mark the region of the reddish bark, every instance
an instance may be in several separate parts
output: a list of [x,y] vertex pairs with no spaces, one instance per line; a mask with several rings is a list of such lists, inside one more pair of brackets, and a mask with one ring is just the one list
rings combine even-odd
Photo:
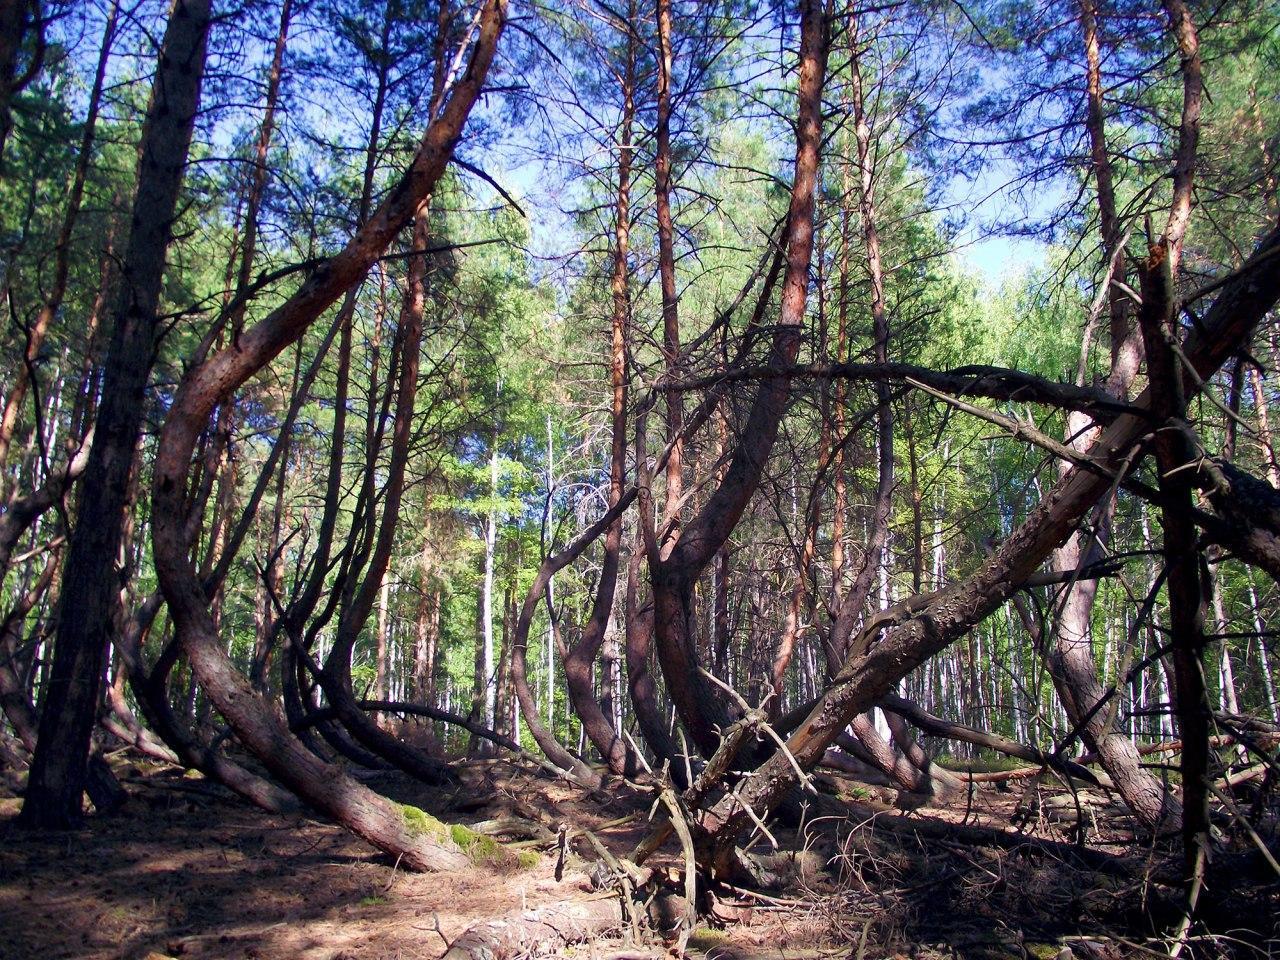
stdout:
[[[838,606],[826,652],[829,672],[834,672],[848,653],[847,647],[857,621],[861,616],[883,561],[894,489],[893,412],[888,384],[881,380],[876,382],[878,478],[870,532],[860,565],[851,585]],[[850,77],[849,92],[853,118],[859,176],[859,209],[871,295],[874,358],[877,364],[887,364],[890,329],[885,303],[884,277],[878,228],[873,151],[858,50],[859,42],[856,16],[851,14],[849,23]]]
[[[943,590],[899,605],[890,617],[869,626],[878,638],[848,660],[827,690],[787,741],[791,755],[806,769],[819,761],[832,741],[855,715],[871,706],[907,673],[960,637],[1005,601],[1074,529],[1084,514],[1112,489],[1109,477],[1079,466],[1069,471],[974,575]],[[1257,323],[1280,298],[1280,276],[1265,267],[1280,246],[1280,229],[1265,236],[1245,265],[1225,283],[1220,294],[1182,348],[1201,381],[1211,375],[1247,341]],[[1134,404],[1142,413],[1122,416],[1103,431],[1091,450],[1095,463],[1107,470],[1116,470],[1149,430],[1150,394],[1144,393]],[[760,817],[772,809],[797,782],[789,759],[777,753],[738,792]],[[713,856],[730,848],[752,820],[734,800],[727,799],[702,812],[700,823],[707,836],[706,850]]]
[[337,299],[353,287],[411,219],[442,175],[488,73],[506,18],[506,0],[488,0],[482,10],[471,61],[436,120],[429,124],[409,169],[342,250],[319,266],[290,298],[243,334],[238,345],[217,352],[186,374],[160,436],[153,491],[153,544],[162,587],[171,610],[178,637],[203,688],[241,740],[276,776],[316,807],[383,850],[402,856],[407,866],[426,870],[458,867],[467,861],[460,853],[412,830],[398,809],[310,751],[287,731],[279,717],[229,661],[191,563],[191,540],[182,527],[182,506],[194,444],[215,406],[294,341]]
[[[654,167],[659,266],[663,324],[663,352],[668,377],[678,377],[681,349],[674,253],[674,225],[671,210],[672,170],[670,123],[672,110],[671,93],[673,58],[671,0],[656,0],[658,36],[656,143]],[[666,416],[667,442],[673,447],[666,468],[665,504],[662,521],[669,531],[663,550],[665,556],[679,536],[679,518],[683,493],[683,399],[681,391],[673,390],[666,393]]]
[[[611,424],[609,507],[614,508],[622,501],[626,470],[627,330],[631,306],[628,286],[631,180],[634,147],[632,131],[635,114],[634,92],[636,61],[635,39],[628,33],[626,64],[622,81],[623,110],[618,148],[619,154],[611,280],[612,315],[610,344]],[[620,571],[623,519],[619,513],[606,530],[598,584],[589,619],[579,639],[567,649],[563,664],[572,703],[587,735],[613,773],[633,777],[638,769],[631,749],[617,733],[613,723],[597,699],[594,688],[594,664],[605,638],[614,605]],[[661,224],[662,200],[659,194],[659,219]],[[659,0],[660,16],[664,0]],[[668,461],[669,477],[672,461]]]
[[[722,479],[701,509],[685,526],[680,538],[665,559],[650,557],[656,645],[668,692],[698,749],[710,756],[721,742],[714,729],[724,726],[724,710],[700,674],[696,650],[693,593],[697,579],[729,537],[754,494],[775,441],[788,398],[790,381],[786,375],[764,381],[757,390],[739,442]],[[827,24],[821,2],[802,0],[796,159],[787,228],[786,263],[779,320],[771,343],[768,366],[782,369],[794,363],[800,346],[814,236],[814,202],[821,137],[821,103],[827,56]]]

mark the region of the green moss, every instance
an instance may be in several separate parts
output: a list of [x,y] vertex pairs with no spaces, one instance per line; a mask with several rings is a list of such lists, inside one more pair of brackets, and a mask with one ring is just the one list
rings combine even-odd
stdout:
[[701,950],[708,950],[723,943],[728,939],[728,935],[725,931],[702,927],[693,931],[688,940],[688,947]]
[[382,905],[388,903],[387,897],[379,895],[370,895],[360,899],[360,906],[365,907],[369,907]]
[[447,824],[413,805],[396,804],[409,834],[416,836],[427,836],[443,842],[452,840],[474,863],[494,866],[507,867],[516,866],[525,869],[537,864],[540,855],[533,851],[522,851],[517,857],[492,837],[476,832],[461,824]]
[[439,840],[445,839],[448,835],[448,831],[445,825],[439,820],[417,807],[405,804],[396,804],[406,827],[407,832],[415,836],[429,836]]
[[511,864],[514,859],[509,851],[491,837],[473,831],[461,824],[451,824],[448,829],[451,839],[472,861],[478,864],[499,865],[503,866]]
[[541,860],[541,855],[533,850],[522,850],[517,853],[517,864],[522,869],[531,869],[537,866]]

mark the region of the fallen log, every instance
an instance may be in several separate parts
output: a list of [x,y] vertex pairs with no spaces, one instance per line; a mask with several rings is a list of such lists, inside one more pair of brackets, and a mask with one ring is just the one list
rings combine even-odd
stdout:
[[[880,705],[908,720],[925,734],[965,742],[1010,756],[1046,766],[1052,766],[1064,773],[1097,784],[1097,776],[1077,762],[1045,752],[1025,744],[949,721],[929,713],[910,701],[895,694],[886,694],[882,699]],[[1004,776],[990,779],[1008,779],[1009,771],[1000,771]],[[967,779],[974,780],[983,779],[970,774]],[[1021,776],[1034,775],[1029,772],[1017,774]],[[963,771],[951,771],[964,777]],[[1041,767],[1031,768],[1037,772]]]
[[500,917],[473,924],[450,945],[442,960],[509,960],[528,955],[536,948],[541,952],[587,941],[593,942],[611,932],[621,932],[625,927],[620,900],[615,893],[589,900],[569,901],[533,909],[515,911]]

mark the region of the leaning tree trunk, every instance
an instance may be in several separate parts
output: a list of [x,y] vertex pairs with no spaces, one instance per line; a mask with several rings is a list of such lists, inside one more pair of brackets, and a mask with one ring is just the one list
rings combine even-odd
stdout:
[[117,587],[113,572],[121,538],[130,475],[145,408],[144,399],[158,332],[158,310],[165,262],[199,100],[210,17],[210,0],[177,0],[170,15],[142,136],[132,229],[123,263],[121,287],[105,367],[103,393],[78,508],[79,521],[72,532],[63,577],[53,665],[43,703],[40,732],[21,821],[28,826],[67,828],[80,819],[90,739],[96,714]]
[[160,436],[153,491],[153,544],[161,585],[170,606],[176,632],[207,695],[241,740],[274,774],[309,803],[376,846],[398,856],[411,868],[428,870],[460,867],[468,861],[454,846],[435,837],[400,808],[355,781],[340,769],[320,759],[290,733],[277,713],[253,689],[228,658],[191,561],[192,541],[181,520],[194,445],[215,406],[304,333],[320,314],[357,283],[412,218],[439,181],[487,76],[506,18],[506,0],[486,0],[470,62],[438,118],[431,122],[407,172],[342,250],[319,267],[288,300],[243,334],[238,344],[215,354],[186,374]]
[[[1046,651],[1046,664],[1069,721],[1089,748],[1098,754],[1100,761],[1133,814],[1147,830],[1158,830],[1166,817],[1177,814],[1177,802],[1160,781],[1142,768],[1136,747],[1130,738],[1113,727],[1110,711],[1095,708],[1104,694],[1093,655],[1091,622],[1098,586],[1096,578],[1069,581],[1058,597],[1059,617]],[[1110,305],[1111,367],[1106,389],[1118,399],[1126,399],[1142,355],[1142,341],[1133,327],[1127,301],[1111,287],[1110,279],[1125,280],[1125,259],[1104,125],[1102,77],[1094,0],[1079,0],[1086,58],[1086,123],[1098,201],[1106,283],[1109,289],[1100,301]],[[1053,568],[1068,574],[1102,557],[1116,500],[1109,495],[1099,507],[1096,540],[1078,530],[1053,554]],[[1073,413],[1067,417],[1067,444],[1085,453],[1098,433],[1088,415]],[[1083,383],[1089,339],[1086,335],[1076,382]],[[1068,470],[1064,461],[1059,472]]]
[[[816,764],[851,719],[889,692],[903,676],[948,646],[1008,600],[1070,534],[1083,516],[1111,491],[1114,472],[1128,463],[1133,447],[1149,433],[1151,397],[1148,391],[1134,402],[1137,412],[1120,416],[1102,432],[1091,449],[1091,458],[1101,471],[1080,465],[1067,473],[972,576],[938,592],[899,605],[905,622],[877,622],[866,627],[879,637],[874,643],[854,644],[855,652],[787,741],[789,756],[777,753],[737,790],[739,799],[726,797],[701,813],[698,822],[708,835],[702,850],[712,861],[726,854],[752,822],[745,805],[757,816],[766,816],[797,783],[793,760],[804,769]],[[1280,248],[1280,228],[1266,235],[1247,262],[1224,284],[1218,297],[1180,348],[1197,377],[1186,389],[1189,396],[1247,341],[1255,327],[1280,298],[1280,275],[1266,266]]]

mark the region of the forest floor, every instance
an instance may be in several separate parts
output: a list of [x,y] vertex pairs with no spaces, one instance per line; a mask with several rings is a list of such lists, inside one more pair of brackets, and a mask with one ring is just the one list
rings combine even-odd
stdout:
[[[595,896],[588,875],[595,859],[585,839],[573,845],[561,881],[555,880],[555,850],[506,869],[486,866],[444,875],[411,875],[337,827],[303,816],[265,816],[200,779],[130,763],[119,767],[131,800],[116,816],[91,819],[82,831],[56,836],[27,835],[13,825],[18,801],[10,795],[0,799],[0,960],[157,960],[170,957],[270,960],[434,960],[471,923],[515,911]],[[794,831],[775,832],[784,852],[761,858],[787,885],[766,895],[721,890],[712,912],[727,923],[700,927],[689,942],[690,952],[713,960],[774,960],[845,956],[865,960],[1107,960],[1164,954],[1160,941],[1150,938],[1153,916],[1172,909],[1143,875],[1093,870],[1065,856],[905,834],[829,828],[820,839],[801,840]],[[455,822],[519,816],[556,831],[560,824],[593,830],[615,854],[624,854],[644,835],[650,798],[625,786],[596,796],[504,762],[465,766],[463,789],[445,796],[389,775],[377,777],[377,788]],[[1009,830],[1024,787],[1006,791],[989,787],[902,819],[873,791],[855,790],[857,809],[904,825],[950,822]],[[1280,949],[1280,888],[1273,884],[1242,897],[1217,926],[1260,956]],[[570,949],[574,956],[592,958],[662,956],[662,945],[643,950],[604,940]],[[1105,812],[1089,816],[1091,846],[1124,840],[1124,821]],[[1023,830],[1061,843],[1062,827],[1039,813]],[[1218,955],[1231,940],[1213,940],[1190,952],[1193,957]],[[767,841],[754,852],[769,855]]]

